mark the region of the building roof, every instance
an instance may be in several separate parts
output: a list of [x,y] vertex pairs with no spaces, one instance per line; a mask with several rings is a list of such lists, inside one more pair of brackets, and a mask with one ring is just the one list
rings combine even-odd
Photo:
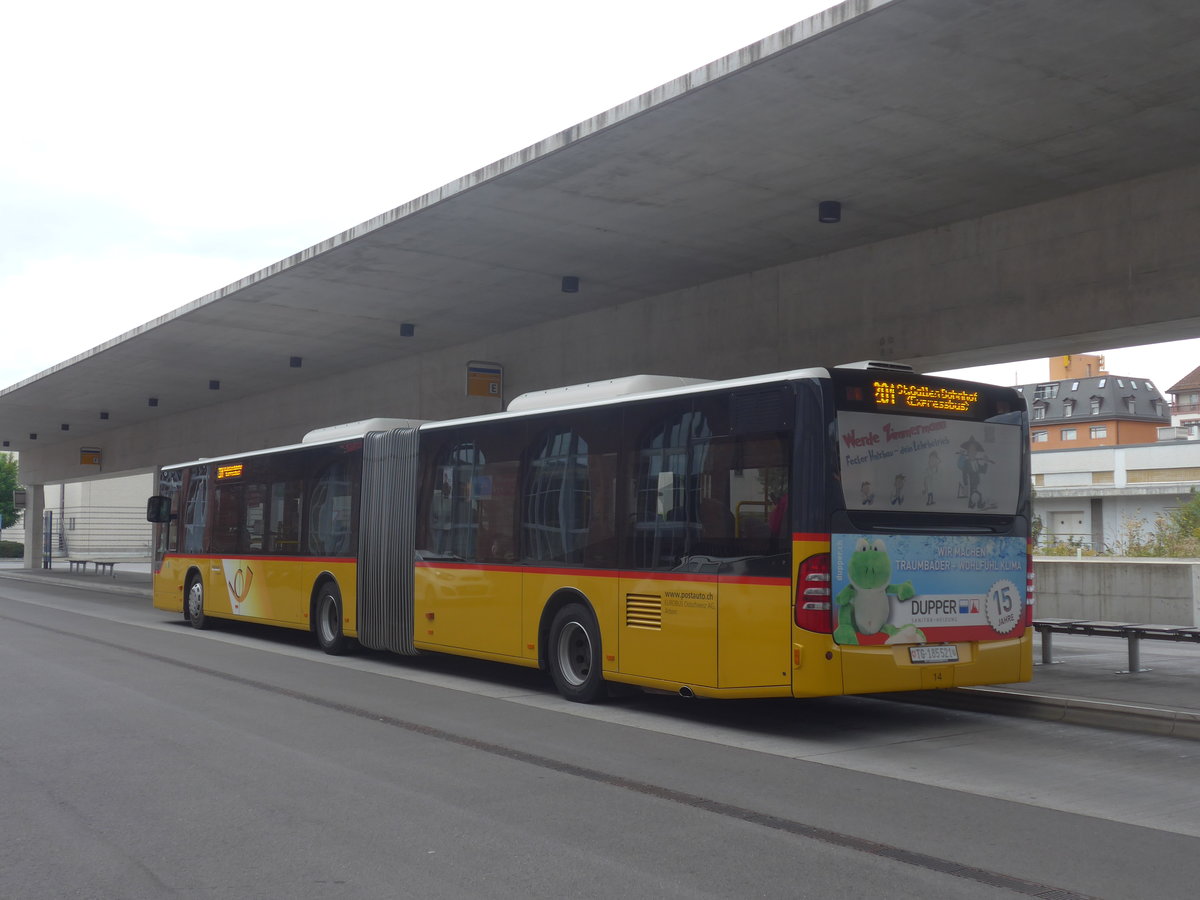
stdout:
[[1200,390],[1200,366],[1191,372],[1171,387],[1167,389],[1167,393],[1171,394],[1175,394],[1187,391],[1193,391]]
[[[1106,374],[1099,376],[1025,384],[1015,388],[1026,400],[1032,424],[1048,424],[1086,420],[1119,420],[1151,422],[1160,425],[1168,425],[1170,421],[1169,407],[1162,395],[1152,382],[1144,378]],[[1093,411],[1095,400],[1099,400],[1099,408]],[[1038,417],[1037,409],[1043,409],[1044,413]]]

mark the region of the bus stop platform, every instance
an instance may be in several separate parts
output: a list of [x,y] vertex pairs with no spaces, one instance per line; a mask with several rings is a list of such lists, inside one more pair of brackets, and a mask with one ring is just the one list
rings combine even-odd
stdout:
[[1041,663],[1041,637],[1035,637],[1033,680],[1027,683],[886,695],[907,702],[1042,719],[1067,723],[1200,740],[1200,643],[1149,641],[1142,643],[1140,671],[1130,673],[1127,641],[1121,637],[1057,635],[1053,637],[1053,662]]
[[[1058,634],[1053,637],[1053,662],[1041,664],[1041,637],[1035,637],[1033,681],[1026,683],[935,691],[876,695],[882,699],[1049,720],[1066,723],[1200,740],[1200,644],[1147,640],[1141,647],[1140,671],[1129,673],[1127,645],[1124,638]],[[148,607],[151,599],[150,564],[143,563],[119,564],[112,573],[71,570],[63,560],[50,569],[24,569],[19,560],[0,560],[0,597],[5,581],[16,580],[144,599]]]
[[102,571],[91,567],[70,566],[67,558],[52,560],[52,568],[25,569],[21,560],[0,560],[0,579],[11,579],[29,582],[84,589],[102,593],[114,593],[134,597],[144,597],[148,606],[152,596],[151,579],[151,564],[147,562],[119,562]]

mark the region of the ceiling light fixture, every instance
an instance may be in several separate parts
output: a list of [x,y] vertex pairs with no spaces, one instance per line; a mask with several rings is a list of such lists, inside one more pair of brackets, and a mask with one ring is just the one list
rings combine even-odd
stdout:
[[820,223],[829,224],[839,223],[841,220],[841,203],[838,201],[829,200],[825,201],[821,201],[818,206],[818,219]]

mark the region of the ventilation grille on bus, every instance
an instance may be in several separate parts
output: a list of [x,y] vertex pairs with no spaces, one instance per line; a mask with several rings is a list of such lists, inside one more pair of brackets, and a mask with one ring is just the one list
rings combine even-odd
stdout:
[[357,623],[360,643],[370,648],[414,655],[414,576],[418,431],[411,428],[369,433],[364,437],[363,468],[360,507],[359,558],[357,590]]
[[626,594],[626,625],[630,627],[657,630],[661,630],[662,618],[662,608],[661,597],[654,595]]

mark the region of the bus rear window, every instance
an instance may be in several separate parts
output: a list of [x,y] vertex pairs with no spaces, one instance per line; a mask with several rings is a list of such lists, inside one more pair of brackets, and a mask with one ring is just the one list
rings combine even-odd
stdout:
[[843,410],[838,413],[838,447],[844,500],[846,509],[941,513],[1016,514],[1020,497],[1023,439],[1020,424]]

